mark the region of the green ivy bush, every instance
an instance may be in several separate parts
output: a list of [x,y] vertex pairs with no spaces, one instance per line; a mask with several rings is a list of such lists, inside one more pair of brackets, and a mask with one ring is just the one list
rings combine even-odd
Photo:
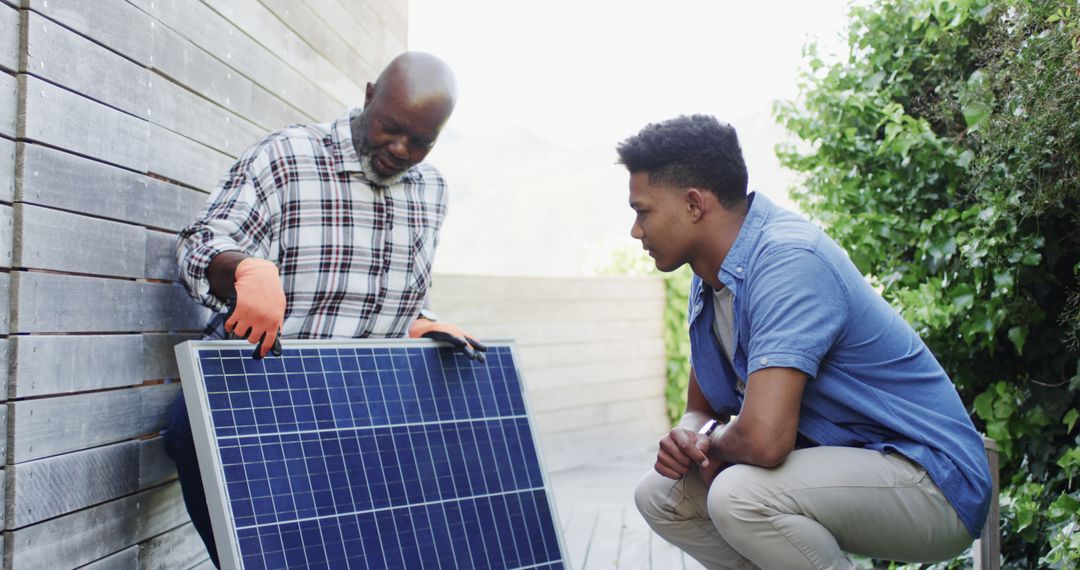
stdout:
[[1002,461],[1003,554],[1006,567],[1080,568],[1080,485],[1080,440],[1075,429],[1080,411],[1080,121],[1080,9],[1075,2],[1020,0],[880,0],[851,8],[847,58],[829,63],[810,46],[797,100],[776,104],[775,117],[802,142],[777,148],[782,163],[803,175],[792,197],[846,249],[862,272],[920,333],[952,377],[963,400],[971,405],[977,425],[999,444]]

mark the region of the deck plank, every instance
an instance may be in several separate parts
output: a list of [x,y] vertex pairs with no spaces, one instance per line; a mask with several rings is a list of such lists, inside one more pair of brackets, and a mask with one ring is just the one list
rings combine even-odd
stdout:
[[650,544],[653,533],[636,509],[627,509],[624,518],[624,526],[622,538],[619,548],[618,565],[618,570],[647,570],[650,566]]
[[589,547],[585,570],[614,570],[618,568],[618,557],[624,524],[623,524],[626,508],[615,506],[606,506],[599,512],[592,540]]
[[564,530],[564,543],[570,568],[578,570],[585,570],[585,565],[593,536],[599,511],[598,507],[591,505],[580,505],[575,507]]

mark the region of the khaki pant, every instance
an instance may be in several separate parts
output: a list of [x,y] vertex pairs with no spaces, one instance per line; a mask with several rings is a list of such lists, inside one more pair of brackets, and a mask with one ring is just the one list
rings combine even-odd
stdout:
[[649,525],[660,535],[710,568],[762,568],[767,570],[857,568],[845,552],[887,560],[926,562],[950,559],[961,553],[973,540],[956,513],[923,468],[898,455],[856,448],[820,447],[793,451],[780,467],[769,469],[736,464],[720,473],[709,489],[695,470],[676,482],[651,471],[639,482],[635,494],[636,504]]

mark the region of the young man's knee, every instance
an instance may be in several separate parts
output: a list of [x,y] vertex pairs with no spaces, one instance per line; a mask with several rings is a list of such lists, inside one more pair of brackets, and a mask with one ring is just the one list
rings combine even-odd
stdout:
[[672,488],[676,481],[664,477],[651,470],[636,485],[634,496],[637,509],[650,525],[654,521],[671,519],[671,511],[664,507]]
[[711,519],[726,540],[729,535],[736,537],[740,534],[740,530],[761,520],[767,516],[767,510],[763,505],[759,490],[759,481],[762,469],[745,465],[736,465],[728,468],[719,474],[710,487],[707,502],[708,511]]

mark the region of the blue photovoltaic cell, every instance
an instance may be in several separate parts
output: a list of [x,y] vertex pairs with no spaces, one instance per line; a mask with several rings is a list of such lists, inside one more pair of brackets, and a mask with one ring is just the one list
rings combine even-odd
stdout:
[[244,569],[281,568],[386,569],[564,568],[558,538],[510,346],[490,346],[486,364],[470,361],[444,347],[396,345],[391,347],[315,348],[286,349],[281,358],[251,359],[249,350],[196,348],[211,418],[207,420],[220,460],[225,505],[234,523],[234,539]]

